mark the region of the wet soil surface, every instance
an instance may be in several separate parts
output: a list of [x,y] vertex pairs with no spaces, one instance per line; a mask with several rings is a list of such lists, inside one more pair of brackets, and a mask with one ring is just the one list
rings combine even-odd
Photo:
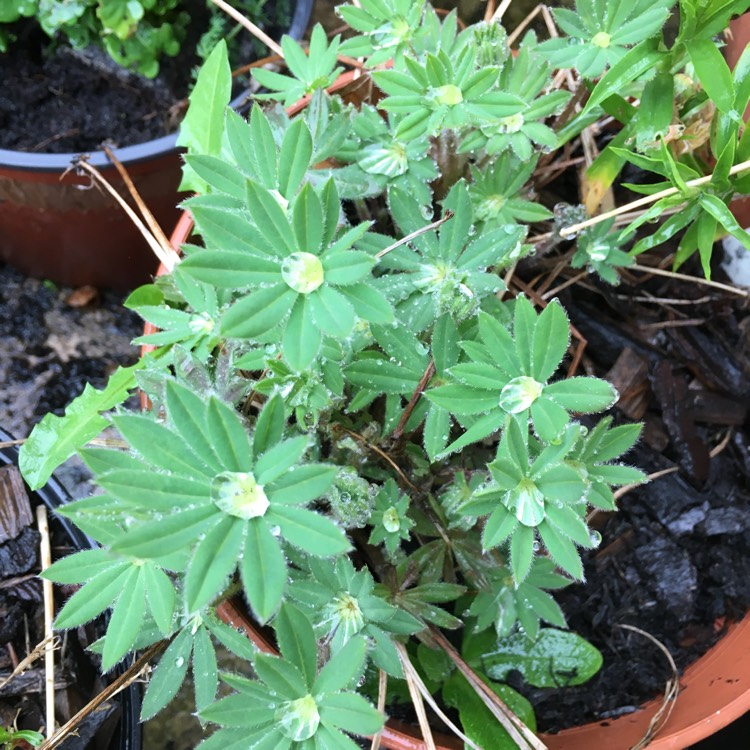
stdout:
[[[1,266],[0,271],[0,364],[0,427],[18,438],[26,437],[34,426],[48,411],[60,416],[73,398],[81,392],[88,381],[97,389],[104,386],[110,373],[119,365],[131,364],[137,359],[138,349],[129,343],[143,330],[138,316],[122,307],[123,295],[91,289],[75,290],[57,287],[24,276],[8,266]],[[90,492],[87,473],[79,461],[74,460],[55,474],[76,497]]]
[[[153,80],[119,66],[103,51],[94,47],[76,51],[62,44],[50,49],[49,38],[27,21],[18,23],[15,33],[18,38],[7,53],[0,56],[0,148],[33,152],[62,153],[98,150],[106,143],[114,147],[135,145],[175,132],[186,110],[188,93],[200,60],[195,50],[202,29],[207,29],[208,15],[205,3],[193,2],[190,11],[192,20],[178,56],[161,58],[159,75]],[[244,33],[232,49],[233,65],[249,62],[265,53],[260,44]],[[283,3],[268,3],[264,11],[269,19],[281,14],[283,19],[288,19],[287,6]],[[279,38],[289,22],[282,19],[278,26],[265,25],[271,37]],[[235,96],[248,84],[248,78],[237,78]]]

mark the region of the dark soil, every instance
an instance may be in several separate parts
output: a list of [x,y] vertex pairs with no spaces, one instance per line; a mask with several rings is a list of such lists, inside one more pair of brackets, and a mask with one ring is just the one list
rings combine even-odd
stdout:
[[[153,80],[122,68],[113,62],[105,52],[94,47],[80,51],[61,45],[51,47],[47,36],[28,22],[18,24],[17,39],[8,53],[0,56],[0,148],[34,152],[61,153],[98,150],[106,143],[115,147],[136,145],[176,131],[187,107],[187,98],[199,60],[195,50],[200,34],[207,27],[208,13],[204,2],[193,2],[188,36],[176,57],[162,57],[159,76]],[[238,65],[258,58],[255,40],[238,36],[240,43],[234,53]],[[273,2],[266,6],[270,18],[275,14]],[[269,27],[271,36],[280,37],[281,31]],[[238,94],[248,79],[237,80]]]
[[[629,623],[649,633],[667,647],[681,671],[718,640],[729,623],[742,618],[750,604],[750,579],[747,575],[750,540],[750,476],[748,410],[750,399],[750,318],[743,298],[697,285],[655,277],[647,282],[613,288],[587,280],[561,299],[575,327],[587,342],[583,363],[587,372],[611,379],[620,389],[619,421],[644,421],[643,438],[626,460],[650,473],[668,469],[672,472],[622,496],[617,514],[602,514],[592,522],[603,534],[602,544],[585,558],[587,583],[570,587],[557,595],[571,627],[602,650],[605,662],[599,674],[584,686],[552,691],[531,689],[519,680],[510,682],[535,702],[540,730],[552,731],[589,721],[604,720],[634,711],[641,703],[662,693],[671,673],[663,653],[643,636],[617,627]],[[669,305],[673,299],[696,300],[692,305]]]

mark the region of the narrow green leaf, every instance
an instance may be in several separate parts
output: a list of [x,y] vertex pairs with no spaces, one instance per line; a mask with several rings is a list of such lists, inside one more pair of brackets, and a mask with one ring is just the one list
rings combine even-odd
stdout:
[[[296,236],[297,244],[303,251],[318,255],[322,245],[323,233],[323,218],[321,201],[309,183],[304,186],[294,202],[292,218],[292,226]],[[333,281],[326,276],[326,281]]]
[[245,528],[245,524],[238,518],[227,516],[206,533],[196,547],[185,577],[185,594],[189,611],[199,611],[212,602],[226,586],[230,577],[236,568],[240,550],[242,546]]
[[448,368],[457,363],[459,354],[458,341],[459,337],[456,325],[452,318],[446,314],[438,318],[433,329],[432,342],[432,353],[437,374],[442,376]]
[[211,504],[173,514],[158,521],[149,521],[121,537],[113,546],[117,550],[136,557],[158,558],[188,547],[222,518],[215,505]]
[[195,702],[196,708],[199,712],[214,702],[218,686],[218,670],[216,653],[207,628],[203,624],[195,631],[192,659],[193,678],[195,695]]
[[306,370],[315,359],[319,352],[322,340],[322,333],[314,323],[308,295],[299,295],[295,303],[284,330],[283,339],[283,355],[291,367],[300,372]]
[[101,549],[90,549],[71,554],[55,562],[40,574],[42,578],[61,584],[84,583],[110,568],[122,565],[120,561],[107,550]]
[[147,599],[150,610],[155,622],[163,634],[167,635],[171,632],[172,622],[176,601],[176,593],[173,585],[168,575],[159,567],[147,562],[142,566]]
[[350,550],[350,545],[342,530],[329,519],[314,511],[287,505],[273,505],[266,514],[270,522],[278,524],[285,539],[295,546],[313,555],[320,557],[332,557]]
[[308,617],[300,609],[286,601],[281,607],[278,614],[274,620],[273,625],[281,654],[285,659],[298,667],[304,678],[307,687],[311,688],[315,680],[317,669],[317,652],[316,641],[312,625]]
[[583,413],[591,413],[604,410],[613,405],[618,397],[617,391],[607,382],[597,378],[582,376],[577,376],[550,384],[543,389],[543,395],[547,397],[567,410]]
[[261,623],[266,622],[273,614],[282,599],[286,585],[287,571],[287,564],[278,542],[271,532],[265,519],[257,518],[250,521],[247,525],[247,533],[241,565],[241,574],[248,600]]
[[271,287],[260,289],[240,299],[231,306],[221,318],[221,332],[224,336],[242,339],[255,339],[273,329],[289,314],[298,293],[282,282]]
[[308,445],[308,436],[300,436],[279,442],[265,452],[261,456],[256,458],[256,463],[254,469],[255,478],[259,484],[264,485],[275,480],[288,473],[289,469],[300,461]]
[[322,496],[331,485],[338,469],[331,465],[308,463],[302,465],[291,467],[285,474],[266,486],[266,493],[273,503],[287,505],[299,505],[307,503]]
[[425,421],[423,438],[425,449],[431,461],[435,461],[437,457],[446,447],[450,434],[450,415],[448,411],[434,404],[428,410]]
[[210,186],[212,192],[219,191],[240,199],[245,199],[245,179],[239,171],[222,159],[206,154],[189,154],[184,157],[187,165],[206,183]]
[[331,693],[346,689],[357,676],[361,673],[367,653],[367,645],[365,639],[359,636],[355,636],[348,641],[339,651],[333,654],[331,658],[321,670],[313,686],[313,690],[320,693]]
[[123,582],[134,566],[124,561],[96,575],[69,599],[58,614],[55,620],[55,627],[59,629],[66,629],[87,623],[92,620],[109,606],[120,594]]
[[320,703],[320,714],[323,722],[330,723],[342,730],[362,735],[374,734],[381,729],[386,718],[379,712],[363,697],[354,693],[333,693],[324,696]]
[[537,527],[545,547],[556,564],[577,580],[584,581],[584,573],[579,553],[574,543],[567,537],[558,532],[555,527],[544,521]]
[[289,700],[300,698],[307,694],[308,688],[303,675],[297,666],[281,658],[265,654],[258,654],[255,659],[254,666],[257,675],[270,690],[275,691],[283,698]]
[[146,721],[158,713],[174,698],[183,682],[188,668],[193,644],[193,639],[190,626],[185,626],[165,651],[151,676],[146,690],[141,708],[141,721]]
[[429,400],[453,414],[466,415],[485,413],[498,407],[499,392],[494,392],[483,389],[481,390],[460,384],[447,384],[428,390],[424,394]]
[[519,296],[515,303],[514,326],[513,331],[517,356],[524,375],[533,376],[533,367],[532,360],[534,349],[534,334],[537,322],[537,315],[531,302],[525,296]]
[[384,325],[392,323],[394,317],[393,309],[384,295],[367,283],[359,283],[343,287],[340,290],[352,305],[356,314],[361,318],[371,323]]
[[339,339],[347,337],[351,332],[355,322],[355,312],[351,303],[338,291],[325,284],[315,291],[308,295],[308,305],[315,325],[323,332]]
[[512,534],[510,545],[510,561],[514,579],[517,583],[521,583],[529,573],[534,556],[534,541],[535,537],[534,528],[520,524]]
[[724,113],[728,113],[733,110],[735,97],[734,83],[731,72],[726,62],[714,40],[709,38],[689,40],[685,45],[698,78],[703,88],[719,110]]
[[299,187],[310,164],[313,151],[312,137],[304,119],[300,118],[294,119],[284,135],[279,155],[279,190],[286,199],[290,200]]
[[538,317],[533,336],[532,366],[532,376],[537,382],[544,383],[552,376],[559,366],[567,349],[570,334],[568,320],[563,308],[557,300],[552,300]]
[[102,671],[108,671],[130,651],[143,624],[145,612],[145,585],[143,571],[143,567],[133,565],[121,585],[121,592],[113,608],[111,617],[107,629],[102,657]]
[[253,451],[256,456],[262,454],[281,439],[286,422],[286,416],[283,398],[277,394],[268,399],[260,413],[256,422],[253,437]]
[[384,359],[362,359],[354,362],[345,369],[345,377],[354,385],[373,391],[390,394],[412,393],[418,384],[420,378],[396,364]]
[[589,99],[579,117],[585,114],[611,96],[618,94],[626,89],[628,85],[637,79],[644,73],[656,66],[667,53],[657,49],[657,40],[649,39],[635,46],[607,71],[594,88]]

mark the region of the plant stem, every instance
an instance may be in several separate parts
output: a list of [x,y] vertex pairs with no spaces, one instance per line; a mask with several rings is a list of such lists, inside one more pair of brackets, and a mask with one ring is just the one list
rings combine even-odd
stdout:
[[630,270],[636,270],[657,275],[684,280],[711,287],[720,289],[737,295],[746,297],[750,296],[750,290],[729,285],[676,272],[669,271],[659,268],[634,264],[626,268]]
[[[572,237],[583,229],[619,215],[650,204],[663,198],[678,194],[680,189],[672,187],[644,197],[574,225],[561,229],[559,233],[561,237],[566,238]],[[710,183],[713,178],[713,174],[691,180],[685,183],[687,187],[697,187]],[[729,172],[729,177],[750,168],[750,159],[732,167]]]
[[413,232],[389,246],[377,253],[374,257],[378,259],[384,256],[397,248],[430,231],[437,228],[453,217],[454,213],[448,209],[441,218]]
[[435,372],[435,365],[433,360],[431,360],[415,389],[407,406],[392,436],[393,440],[398,440],[403,434],[407,422],[414,410],[421,396]]

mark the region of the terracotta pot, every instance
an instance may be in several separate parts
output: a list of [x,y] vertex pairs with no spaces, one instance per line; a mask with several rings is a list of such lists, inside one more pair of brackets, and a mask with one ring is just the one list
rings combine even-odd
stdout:
[[[155,265],[152,252],[130,220],[108,194],[91,185],[90,179],[65,172],[79,155],[32,153],[0,149],[0,260],[9,263],[27,275],[73,286],[89,285],[127,290],[148,281]],[[161,226],[172,226],[179,215],[180,151],[176,145],[176,133],[141,144],[118,149],[115,154],[130,174],[139,192]],[[124,197],[128,196],[126,187],[103,151],[91,152],[88,159]],[[314,0],[299,0],[295,5],[293,20],[287,34],[299,39],[307,28]],[[234,103],[245,101],[244,95]]]
[[[649,750],[683,750],[715,733],[740,717],[750,709],[750,613],[741,622],[731,625],[718,643],[686,669],[680,680],[681,689],[668,721],[648,746]],[[554,734],[539,735],[550,750],[628,750],[646,735],[650,722],[661,706],[661,701],[656,699],[643,705],[638,711],[612,720],[590,723]],[[242,629],[261,650],[271,653],[276,652],[249,619],[242,606],[230,601],[219,606],[217,613],[228,624]],[[390,722],[383,731],[382,746],[391,750],[427,750],[424,742],[413,735],[414,729]],[[187,241],[193,228],[193,218],[185,210],[177,223],[169,239],[176,251]],[[330,90],[341,93],[348,86],[354,88],[364,84],[355,71],[341,76]],[[436,737],[437,750],[463,750],[463,743],[454,737]],[[304,100],[287,109],[290,115],[299,112],[308,102]],[[156,332],[156,328],[146,323],[144,333]],[[157,276],[166,271],[160,266]],[[142,347],[144,353],[153,347]]]

